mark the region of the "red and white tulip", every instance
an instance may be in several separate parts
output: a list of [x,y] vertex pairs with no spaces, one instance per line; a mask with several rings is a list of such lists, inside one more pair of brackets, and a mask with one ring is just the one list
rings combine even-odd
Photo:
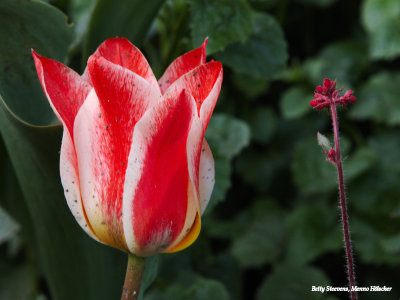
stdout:
[[103,243],[140,256],[148,256],[161,252],[172,252],[184,249],[195,241],[200,231],[202,214],[207,206],[214,184],[214,160],[204,135],[220,91],[223,74],[221,63],[213,61],[206,63],[206,40],[202,46],[179,57],[169,66],[162,77],[157,81],[143,54],[125,38],[113,38],[105,41],[89,59],[86,70],[82,76],[58,62],[41,56],[32,51],[41,85],[54,111],[64,128],[60,158],[61,179],[68,205],[80,226],[93,238]]

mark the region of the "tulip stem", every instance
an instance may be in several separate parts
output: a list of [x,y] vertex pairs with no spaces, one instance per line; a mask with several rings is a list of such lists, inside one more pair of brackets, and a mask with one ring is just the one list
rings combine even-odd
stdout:
[[139,296],[139,292],[143,273],[145,266],[145,258],[139,257],[132,254],[128,254],[128,263],[126,273],[125,280],[123,288],[121,300],[137,300]]

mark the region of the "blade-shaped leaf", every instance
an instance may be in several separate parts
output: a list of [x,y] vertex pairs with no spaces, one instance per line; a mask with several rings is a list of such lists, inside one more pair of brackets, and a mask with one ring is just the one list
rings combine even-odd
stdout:
[[164,1],[164,0],[143,1],[139,0],[122,0],[118,1],[98,0],[93,10],[89,24],[84,50],[84,63],[90,54],[94,52],[98,45],[108,38],[113,38],[117,36],[124,37],[130,40],[136,45],[142,44],[152,22]]

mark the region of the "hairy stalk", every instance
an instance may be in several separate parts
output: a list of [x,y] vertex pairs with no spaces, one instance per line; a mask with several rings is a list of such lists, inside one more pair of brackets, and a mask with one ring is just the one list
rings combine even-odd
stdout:
[[121,300],[137,300],[139,295],[140,286],[145,265],[145,258],[138,257],[132,254],[128,254],[128,262],[125,280],[123,288]]
[[351,289],[356,286],[355,279],[355,272],[354,268],[352,248],[350,235],[349,224],[347,209],[347,205],[344,182],[343,175],[342,161],[340,147],[338,124],[336,108],[336,103],[331,102],[330,109],[332,120],[334,136],[335,152],[335,156],[334,163],[337,169],[340,201],[341,215],[342,225],[344,237],[346,258],[347,260],[347,268],[349,284],[350,291],[352,300],[356,300],[358,299],[356,291]]

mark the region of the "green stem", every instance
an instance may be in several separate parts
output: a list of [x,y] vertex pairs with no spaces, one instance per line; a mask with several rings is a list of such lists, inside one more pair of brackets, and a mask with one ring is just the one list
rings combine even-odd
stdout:
[[143,273],[145,266],[145,258],[139,257],[132,254],[128,254],[128,263],[126,273],[125,280],[123,288],[121,300],[137,300],[139,296],[139,292]]

